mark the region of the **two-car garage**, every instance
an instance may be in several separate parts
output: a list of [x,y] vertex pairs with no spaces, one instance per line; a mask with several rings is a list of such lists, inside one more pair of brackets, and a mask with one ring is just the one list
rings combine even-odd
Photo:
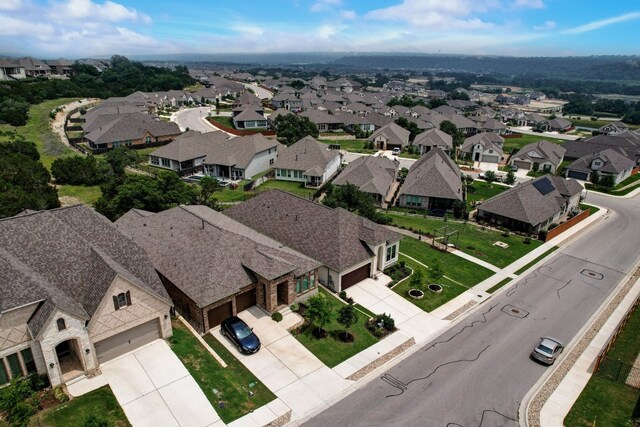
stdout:
[[136,349],[157,339],[161,339],[161,330],[159,322],[159,317],[134,327],[105,339],[97,342],[94,345],[97,359],[100,364]]
[[341,290],[345,290],[350,287],[370,277],[371,263],[368,263],[346,274],[341,277]]

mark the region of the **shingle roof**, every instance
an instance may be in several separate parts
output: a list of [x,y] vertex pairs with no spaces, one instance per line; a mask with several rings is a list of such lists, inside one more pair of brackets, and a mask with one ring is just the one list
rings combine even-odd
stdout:
[[345,185],[348,183],[355,185],[362,191],[367,193],[380,195],[384,198],[387,194],[392,184],[395,180],[399,166],[399,162],[391,160],[385,157],[373,156],[362,156],[348,164],[348,165],[333,182],[334,185]]
[[460,147],[461,152],[467,153],[468,152],[472,152],[474,144],[481,144],[484,150],[492,148],[501,154],[503,151],[500,145],[496,145],[504,142],[504,138],[492,132],[483,132],[474,135],[465,139],[464,143]]
[[273,166],[273,168],[306,171],[314,168],[318,168],[322,171],[326,170],[327,165],[334,159],[339,156],[338,150],[329,150],[327,144],[323,144],[310,136],[306,136],[290,146],[281,148],[278,153],[278,157]]
[[463,200],[461,177],[461,173],[457,165],[439,147],[433,148],[413,164],[400,190],[399,194],[459,200]]
[[[478,207],[478,211],[483,211],[520,221],[535,226],[549,219],[561,210],[565,198],[578,194],[582,191],[582,187],[576,180],[565,180],[561,177],[546,175],[527,182],[519,184],[485,201]],[[539,181],[551,186],[551,191],[544,195],[535,187]]]
[[0,311],[16,307],[29,302],[47,301],[29,321],[29,327],[33,334],[37,335],[51,311],[58,308],[82,319],[89,319],[94,313],[116,275],[120,275],[170,303],[169,298],[145,252],[122,234],[108,220],[87,207],[80,205],[12,217],[0,221],[0,249],[0,292],[4,296],[0,301]]
[[619,135],[600,135],[583,140],[568,141],[562,145],[567,150],[565,154],[565,159],[578,159],[587,155],[602,151],[607,149],[611,149],[628,158],[634,159],[640,155],[640,140],[636,138]]
[[572,163],[566,168],[569,170],[574,170],[586,172],[592,171],[591,164],[596,159],[600,159],[604,162],[603,166],[597,169],[598,171],[615,174],[631,169],[635,166],[635,162],[628,158],[611,149],[607,149],[600,152],[591,154],[580,158]]
[[539,162],[547,160],[557,166],[561,163],[563,157],[566,150],[561,145],[552,143],[545,140],[541,140],[534,143],[528,144],[521,148],[517,153],[512,156],[512,159],[527,159],[533,162]]
[[158,119],[151,115],[139,113],[130,113],[126,114],[121,114],[101,116],[100,119],[104,120],[98,128],[94,127],[89,133],[85,134],[85,138],[97,144],[118,141],[134,140],[142,138],[147,132],[155,137],[166,136],[176,136],[180,134],[180,130],[177,124],[172,122],[165,122]]
[[416,146],[423,145],[421,146],[438,147],[446,147],[449,149],[453,149],[453,141],[452,137],[439,129],[433,128],[417,135],[414,139],[412,145]]
[[[342,122],[335,116],[331,115],[325,111],[322,111],[314,109],[304,111],[298,115],[309,118],[310,121],[316,124],[341,124]],[[340,104],[336,104],[338,109]],[[334,108],[328,108],[332,110]]]
[[359,216],[340,208],[332,209],[279,190],[271,190],[226,210],[225,214],[255,230],[265,234],[321,262],[328,267],[339,272],[369,259],[373,256],[366,243],[377,245],[387,242],[395,242],[401,239],[399,234]]
[[394,121],[385,125],[379,129],[374,132],[368,139],[368,141],[373,141],[376,137],[383,136],[388,139],[389,143],[394,144],[398,144],[405,145],[409,142],[410,131],[407,130],[398,125]]
[[158,213],[144,216],[132,210],[116,222],[117,227],[147,251],[156,269],[195,302],[200,308],[236,293],[256,280],[254,273],[271,280],[292,272],[299,275],[318,267],[319,263],[217,212],[205,206],[181,206]]

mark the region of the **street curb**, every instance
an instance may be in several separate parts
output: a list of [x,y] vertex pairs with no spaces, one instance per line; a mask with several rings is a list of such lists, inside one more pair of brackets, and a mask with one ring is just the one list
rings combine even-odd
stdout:
[[[562,367],[564,361],[575,349],[578,343],[585,337],[588,330],[592,328],[597,319],[601,316],[611,303],[618,295],[621,290],[640,268],[640,260],[632,268],[630,273],[626,274],[616,287],[578,332],[565,348],[569,351],[564,352],[559,359],[560,363],[555,364],[553,368],[545,372],[545,373],[527,393],[520,403],[518,414],[519,424],[523,427],[530,427],[529,420],[530,406],[536,395],[541,391],[552,376]],[[568,374],[576,362],[574,361],[569,370],[565,375],[560,382],[565,381]],[[636,285],[634,284],[629,291],[630,293]],[[589,342],[593,342],[594,337]]]

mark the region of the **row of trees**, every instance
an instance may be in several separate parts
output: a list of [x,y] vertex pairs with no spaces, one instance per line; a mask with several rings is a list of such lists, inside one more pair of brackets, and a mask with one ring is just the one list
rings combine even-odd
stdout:
[[342,186],[336,186],[329,184],[325,187],[326,195],[322,202],[325,205],[332,208],[340,207],[351,212],[354,212],[374,222],[382,224],[388,224],[392,221],[389,217],[377,211],[374,199],[371,195],[363,192],[355,185],[349,183]]

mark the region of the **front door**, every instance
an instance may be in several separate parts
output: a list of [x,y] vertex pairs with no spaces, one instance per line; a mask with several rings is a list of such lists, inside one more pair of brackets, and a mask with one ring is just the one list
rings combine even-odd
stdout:
[[474,155],[474,161],[480,161],[480,152],[476,152]]
[[288,298],[289,291],[288,286],[288,282],[282,282],[277,285],[277,306],[286,305],[289,303]]

